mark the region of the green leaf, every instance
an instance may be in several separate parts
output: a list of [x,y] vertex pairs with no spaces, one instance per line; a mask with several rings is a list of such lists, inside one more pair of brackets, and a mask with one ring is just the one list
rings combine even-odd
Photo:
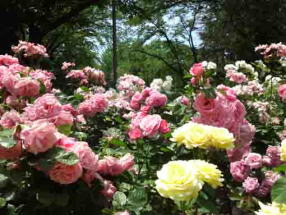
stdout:
[[281,177],[274,185],[272,188],[271,195],[272,202],[283,203],[285,204],[286,202],[286,177]]
[[0,208],[3,208],[6,204],[6,200],[5,199],[0,197]]
[[60,151],[55,157],[55,160],[63,164],[70,165],[74,165],[78,163],[79,161],[79,159],[75,153],[71,152],[67,152],[64,150]]
[[46,86],[42,83],[44,82],[40,81],[40,94],[44,94],[46,91]]
[[115,139],[115,138],[111,140],[111,144],[121,146],[126,146],[126,143],[118,139]]
[[69,195],[65,193],[58,193],[60,194],[55,194],[54,197],[54,203],[59,206],[63,207],[67,205],[69,201]]
[[286,172],[286,165],[285,164],[283,165],[278,166],[274,168],[273,167],[273,171],[278,172]]
[[122,206],[124,206],[126,204],[127,200],[127,199],[126,195],[122,192],[117,191],[114,195],[113,198],[113,203],[112,201],[113,206],[117,207]]
[[139,187],[135,189],[130,192],[128,196],[128,203],[132,205],[132,206],[139,207],[143,207],[147,204],[148,200],[148,198],[147,193],[146,193],[144,188],[139,188]]
[[8,182],[8,177],[2,174],[0,174],[0,188],[2,188],[6,186]]
[[58,126],[57,127],[59,132],[68,136],[72,133],[72,129],[71,131],[72,125],[66,124]]
[[2,131],[0,131],[0,145],[5,148],[10,148],[14,147],[17,143],[13,138],[13,130],[10,130],[6,129]]
[[201,191],[199,197],[197,198],[197,202],[204,213],[220,214],[219,213],[219,212],[216,206],[215,201],[214,199],[210,199],[208,196],[208,195]]

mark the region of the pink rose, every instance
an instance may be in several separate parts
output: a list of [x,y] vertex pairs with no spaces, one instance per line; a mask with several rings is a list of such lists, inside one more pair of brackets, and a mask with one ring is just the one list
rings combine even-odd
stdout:
[[67,165],[59,163],[57,163],[48,173],[50,178],[54,181],[61,184],[70,184],[75,182],[81,177],[82,173],[82,168],[80,164],[79,163],[74,165]]
[[216,100],[214,99],[210,99],[206,98],[204,94],[200,93],[197,97],[194,102],[194,108],[199,112],[204,115],[212,115],[216,112],[217,106]]
[[9,106],[15,109],[21,109],[25,107],[26,106],[25,102],[26,104],[25,100],[20,100],[22,99],[15,97],[17,96],[9,96],[5,99],[5,103]]
[[108,102],[105,97],[104,95],[100,94],[94,94],[92,97],[79,104],[78,108],[78,112],[81,114],[92,117],[93,116],[97,113],[99,112],[103,112],[107,107],[108,106]]
[[191,67],[190,71],[190,75],[191,74],[194,76],[202,76],[204,72],[204,68],[202,63],[196,63]]
[[40,83],[38,81],[34,80],[33,80],[26,78],[27,79],[23,79],[19,81],[18,81],[14,87],[15,94],[18,96],[21,96],[34,97],[38,95],[39,95],[40,91]]
[[247,75],[242,74],[244,73],[239,72],[227,71],[226,77],[229,78],[230,81],[240,84],[247,81],[248,80],[246,76]]
[[72,150],[79,158],[81,166],[86,169],[88,170],[95,171],[97,170],[98,161],[98,157],[92,150],[86,142],[76,142]]
[[142,131],[144,136],[151,137],[158,133],[158,131],[159,131],[162,119],[161,119],[160,115],[153,114],[155,115],[148,115],[142,119],[139,125],[139,126]]
[[280,159],[280,148],[277,146],[268,146],[267,150],[266,151],[266,156],[263,156],[263,164],[270,167],[274,167],[280,165],[282,163]]
[[278,93],[280,97],[284,100],[286,97],[286,84],[283,84],[279,86],[278,89]]
[[266,197],[270,192],[272,187],[275,183],[281,176],[277,173],[275,173],[271,171],[266,171],[265,174],[265,178],[261,183],[261,184],[256,193],[257,196],[260,197]]
[[131,128],[128,133],[130,139],[133,140],[139,139],[143,137],[142,132],[139,128],[135,128],[133,129]]
[[64,125],[73,125],[73,121],[74,121],[73,115],[69,112],[65,111],[62,111],[58,113],[59,114],[55,116],[48,120],[53,123],[57,126]]
[[256,153],[250,153],[245,157],[245,161],[248,166],[250,166],[251,169],[257,169],[261,167],[262,167],[262,156],[260,154]]
[[250,144],[244,144],[246,145],[238,146],[236,148],[229,150],[227,150],[227,153],[229,161],[232,162],[238,161],[240,160],[247,155],[250,151]]
[[21,120],[20,116],[18,112],[14,110],[9,111],[11,112],[5,112],[2,116],[0,121],[0,125],[5,128],[8,129],[10,129],[14,127],[17,123],[21,122]]
[[137,92],[132,96],[132,98],[130,102],[130,107],[135,110],[139,110],[141,106],[141,102],[143,101],[143,97],[142,97],[141,93]]
[[253,177],[247,177],[245,181],[243,183],[243,187],[246,193],[254,193],[259,187],[259,183],[257,178]]
[[232,162],[230,165],[230,171],[232,176],[235,181],[239,182],[243,182],[249,175],[251,170],[249,165],[248,165],[243,161],[235,161],[237,162]]
[[166,120],[161,120],[160,128],[159,129],[161,133],[165,134],[171,131],[170,130],[170,129],[168,124]]
[[108,180],[104,180],[103,185],[103,190],[101,190],[101,192],[104,196],[108,198],[112,198],[116,191],[117,191],[116,187],[112,184],[112,182]]
[[33,122],[31,127],[24,129],[21,133],[21,138],[23,141],[24,148],[28,151],[34,154],[38,154],[39,153],[44,152],[53,147],[58,139],[57,134],[56,136],[57,131],[55,126],[51,123],[50,123],[45,120],[39,120]]
[[255,135],[256,130],[255,126],[251,124],[246,120],[244,120],[240,127],[240,133],[237,139],[238,140],[240,145],[250,144],[253,139]]
[[5,54],[6,55],[0,55],[0,65],[11,66],[9,65],[15,64],[19,64],[19,63],[18,59],[9,55]]
[[184,106],[189,106],[190,104],[190,100],[185,96],[181,96],[180,99],[181,104],[186,105]]
[[146,103],[148,106],[159,107],[166,105],[167,101],[167,96],[158,92],[154,91],[156,92],[152,92],[150,96],[146,99]]
[[134,158],[132,155],[128,154],[125,155],[125,156],[119,159],[109,156],[105,157],[103,160],[99,160],[98,164],[98,168],[97,171],[102,174],[105,175],[109,175],[114,176],[119,175],[128,169],[129,171],[134,164]]
[[22,152],[22,145],[19,141],[14,147],[10,148],[5,148],[1,146],[0,147],[0,159],[9,160],[13,160],[17,159],[21,156]]

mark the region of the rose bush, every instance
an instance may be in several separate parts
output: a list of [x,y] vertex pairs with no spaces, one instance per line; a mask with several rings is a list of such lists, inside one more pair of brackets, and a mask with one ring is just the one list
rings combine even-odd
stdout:
[[[77,215],[92,214],[162,214],[166,215],[183,214],[231,214],[235,211],[239,211],[243,214],[284,214],[286,201],[286,164],[286,108],[285,68],[286,46],[282,44],[261,45],[255,50],[262,55],[262,60],[253,62],[238,61],[224,66],[224,71],[220,71],[215,63],[204,61],[193,65],[186,77],[186,87],[176,92],[172,91],[172,78],[168,76],[166,80],[154,79],[149,86],[142,78],[129,74],[118,77],[116,89],[108,89],[104,73],[98,69],[89,67],[79,68],[73,62],[64,62],[59,72],[64,74],[69,89],[61,91],[52,86],[56,81],[54,73],[44,70],[41,64],[43,58],[49,58],[45,46],[22,41],[12,49],[16,56],[0,55],[0,161],[0,214],[73,214]],[[218,82],[217,75],[225,74],[225,82]]]

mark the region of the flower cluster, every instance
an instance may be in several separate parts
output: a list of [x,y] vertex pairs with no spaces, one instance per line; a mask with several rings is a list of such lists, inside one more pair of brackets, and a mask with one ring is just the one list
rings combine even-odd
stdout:
[[216,127],[190,122],[178,128],[172,133],[172,141],[176,142],[180,145],[182,144],[186,146],[186,148],[191,149],[196,147],[203,148],[211,148],[211,147],[219,149],[230,149],[234,147],[234,135],[227,130],[228,129]]
[[128,97],[132,97],[133,96],[135,92],[143,90],[145,86],[145,81],[137,76],[125,74],[126,75],[122,75],[124,76],[119,77],[117,84],[117,90],[121,92],[126,96]]
[[273,43],[269,45],[260,45],[255,48],[255,51],[264,56],[264,58],[268,59],[270,58],[285,57],[286,55],[286,45],[285,45],[281,43]]
[[191,79],[191,84],[194,86],[198,84],[202,79],[206,72],[207,71],[212,71],[216,70],[217,66],[215,63],[211,62],[204,61],[200,63],[195,63],[191,68],[189,72],[193,77]]
[[32,57],[37,56],[44,57],[48,57],[47,51],[45,47],[42,45],[36,44],[29,42],[23,41],[19,41],[19,44],[16,46],[12,46],[12,51],[17,54],[19,54],[23,53],[24,55],[24,57]]
[[155,79],[151,82],[150,87],[151,88],[157,91],[170,91],[172,86],[173,78],[170,76],[166,76],[166,80],[164,81],[161,79]]
[[186,161],[181,160],[177,161],[171,161],[166,164],[164,164],[161,170],[157,172],[158,180],[156,180],[156,188],[160,195],[166,198],[169,198],[176,201],[186,201],[191,200],[197,197],[199,192],[203,188],[204,183],[208,183],[210,185],[215,188],[222,186],[223,177],[221,171],[217,169],[216,165],[200,160],[192,160]]
[[[90,82],[95,83],[99,85],[106,85],[105,76],[104,72],[101,71],[90,67],[86,67],[81,70],[72,70],[67,73],[66,78],[69,78],[75,80],[79,80],[81,85],[86,85]],[[63,64],[62,69],[67,70],[70,66],[74,66],[74,64],[70,63],[65,63],[67,64]]]

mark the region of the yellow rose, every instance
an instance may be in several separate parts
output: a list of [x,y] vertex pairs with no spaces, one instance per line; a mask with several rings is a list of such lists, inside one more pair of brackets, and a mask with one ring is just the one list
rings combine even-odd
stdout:
[[189,161],[172,161],[162,166],[164,167],[161,170],[157,172],[158,180],[155,182],[157,190],[161,196],[172,199],[176,201],[187,201],[197,197],[199,192],[203,186],[203,182],[198,179],[197,173],[196,169],[190,168]]
[[282,161],[286,162],[286,139],[284,139],[281,144],[280,151],[280,155],[281,161]]
[[211,147],[223,149],[230,149],[234,147],[234,142],[235,140],[233,134],[231,133],[226,129],[197,123],[190,122],[176,129],[172,134],[171,142],[172,141],[176,142],[180,145],[184,144],[186,148],[191,149],[196,147],[203,148],[207,148]]
[[261,209],[257,212],[256,211],[256,215],[286,215],[286,204],[279,204],[274,202],[271,204],[266,205],[260,202],[259,203]]
[[214,188],[216,188],[220,186],[222,186],[222,182],[224,181],[222,173],[219,169],[218,170],[216,165],[215,165],[202,160],[191,160],[189,162],[192,168],[196,168],[198,173],[198,176],[200,180],[207,183]]
[[228,131],[228,130],[224,128],[212,127],[212,129],[210,129],[211,133],[212,146],[216,148],[226,149],[230,149],[234,148],[234,142],[235,140],[233,134]]

